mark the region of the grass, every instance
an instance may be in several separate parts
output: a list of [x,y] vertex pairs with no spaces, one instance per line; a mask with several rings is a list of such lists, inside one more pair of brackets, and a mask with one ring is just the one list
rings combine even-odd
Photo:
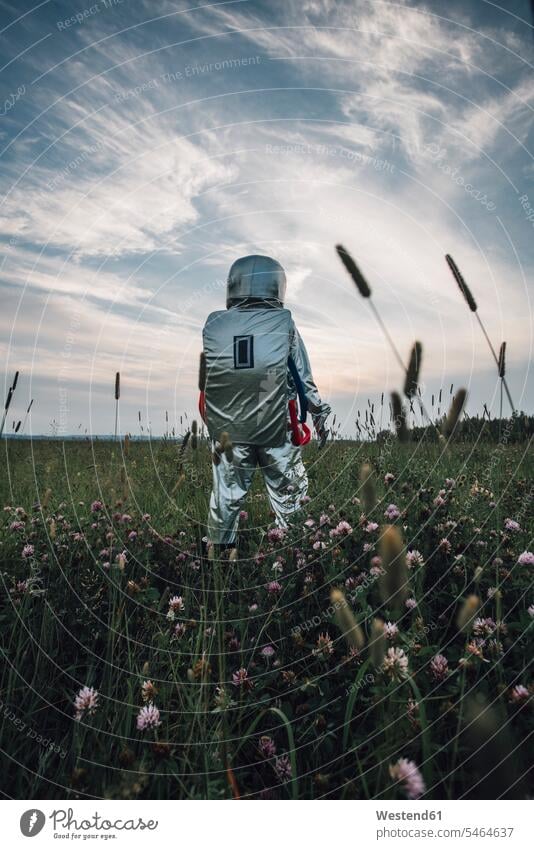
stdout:
[[[272,519],[259,474],[244,507],[249,516],[241,522],[238,563],[205,561],[201,547],[211,482],[210,451],[199,436],[197,450],[166,441],[156,443],[9,441],[2,445],[0,553],[3,584],[0,626],[3,659],[0,697],[3,793],[15,798],[405,798],[410,784],[392,778],[390,768],[402,757],[414,763],[426,782],[425,798],[468,798],[489,794],[524,798],[532,793],[526,744],[533,727],[532,636],[532,567],[517,558],[532,547],[532,462],[526,444],[459,443],[446,449],[437,443],[331,443],[320,453],[312,445],[304,451],[312,497],[282,541],[268,534]],[[409,551],[420,551],[424,563],[409,568],[406,595],[414,602],[395,611],[382,602],[378,577],[381,528],[387,523],[396,525]],[[384,669],[370,646],[372,622],[376,619],[398,626],[385,645],[406,655],[408,671]],[[360,649],[350,646],[335,620],[329,595],[336,586],[344,591],[367,643]],[[138,731],[136,719],[143,704],[141,686],[152,681],[161,724]],[[372,468],[377,501],[370,515],[362,516],[360,469],[366,461]],[[73,699],[84,685],[98,690],[97,709],[75,721]],[[477,596],[479,607],[474,627],[459,631],[457,615],[467,597]],[[447,658],[447,673],[437,681],[430,664],[438,653]],[[391,503],[400,509],[397,519],[383,517]],[[507,518],[518,521],[519,530],[507,530]],[[334,530],[341,521],[349,523],[351,532]],[[181,597],[172,619],[170,599]],[[490,731],[496,726],[506,731],[506,739]]]

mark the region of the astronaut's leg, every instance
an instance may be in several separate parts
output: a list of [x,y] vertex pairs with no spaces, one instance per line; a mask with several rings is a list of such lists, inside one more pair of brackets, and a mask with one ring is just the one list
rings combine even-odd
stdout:
[[233,461],[229,462],[223,453],[218,464],[212,463],[213,479],[212,493],[210,499],[207,534],[208,538],[208,544],[223,545],[230,545],[235,542],[240,510],[251,485],[257,461],[256,449],[252,446],[242,445],[233,445]]
[[276,515],[276,523],[281,527],[287,527],[289,517],[300,508],[302,498],[307,494],[308,480],[305,468],[302,459],[300,447],[293,446],[291,441],[280,447],[266,448],[258,448],[258,459],[264,478],[272,508]]

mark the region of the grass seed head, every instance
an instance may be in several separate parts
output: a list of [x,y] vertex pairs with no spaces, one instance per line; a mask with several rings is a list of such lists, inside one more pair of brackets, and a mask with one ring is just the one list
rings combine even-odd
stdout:
[[193,450],[196,450],[198,446],[198,425],[196,420],[193,420],[191,426],[191,446]]
[[500,347],[498,362],[498,370],[500,379],[505,377],[506,366],[505,362],[506,346],[507,342],[503,341]]
[[399,609],[407,596],[407,587],[408,575],[404,542],[398,529],[392,525],[387,525],[382,531],[380,539],[380,550],[383,573],[380,577],[379,582],[380,595],[384,604],[394,609]]
[[400,442],[406,442],[409,436],[409,432],[406,423],[406,414],[400,395],[396,392],[392,392],[391,396],[393,416],[393,420],[397,436]]
[[371,627],[371,639],[369,645],[371,662],[376,668],[380,668],[383,662],[386,652],[386,640],[383,620],[374,617]]
[[228,432],[225,431],[220,434],[220,443],[222,451],[226,458],[229,463],[233,462],[234,455],[233,452],[233,445],[230,436]]
[[212,454],[212,461],[215,466],[219,466],[221,461],[222,447],[219,441],[215,442]]
[[376,492],[374,484],[373,469],[369,463],[364,463],[360,470],[361,498],[365,514],[368,518],[372,513],[376,505]]
[[369,298],[371,294],[371,290],[367,282],[355,262],[350,255],[342,245],[336,245],[336,250],[343,264],[356,285],[361,295],[365,298]]
[[334,617],[337,625],[341,631],[348,645],[352,648],[359,650],[363,647],[365,640],[362,629],[358,624],[355,618],[352,610],[341,590],[336,588],[331,591],[330,600],[334,608]]
[[417,391],[422,358],[422,346],[420,342],[416,341],[413,346],[407,371],[404,388],[404,393],[408,399],[413,398]]
[[499,705],[489,703],[480,691],[466,699],[464,732],[466,748],[472,753],[467,757],[476,769],[476,773],[471,782],[472,789],[467,796],[483,799],[516,798],[524,798],[525,789],[524,785],[525,765],[522,761],[521,754],[517,747],[517,741],[512,738],[506,716]]
[[459,421],[460,416],[464,407],[467,395],[467,391],[462,388],[454,395],[448,414],[442,427],[442,435],[447,439],[451,437],[455,430]]
[[464,297],[471,311],[476,313],[477,309],[477,304],[468,286],[453,259],[448,253],[445,257],[447,262]]
[[465,600],[457,616],[457,626],[459,630],[468,633],[471,631],[473,621],[476,616],[480,606],[480,598],[474,594],[470,594]]

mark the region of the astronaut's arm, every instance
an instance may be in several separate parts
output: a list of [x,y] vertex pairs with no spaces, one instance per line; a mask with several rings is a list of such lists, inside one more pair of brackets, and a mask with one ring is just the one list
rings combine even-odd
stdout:
[[293,325],[290,347],[290,353],[303,384],[315,428],[320,437],[324,430],[324,424],[327,417],[331,413],[331,408],[327,403],[322,401],[312,375],[311,367],[307,351],[304,343],[295,325]]

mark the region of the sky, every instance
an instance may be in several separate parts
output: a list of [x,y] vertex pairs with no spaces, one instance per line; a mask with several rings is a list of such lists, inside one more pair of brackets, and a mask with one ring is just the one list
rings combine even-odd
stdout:
[[125,0],[0,2],[0,340],[5,394],[17,368],[21,374],[7,424],[8,432],[34,398],[26,434],[110,433],[114,430],[114,372],[121,371],[120,431],[138,433],[141,425],[158,435],[195,415],[201,331],[208,312],[224,308],[226,272],[237,257],[257,252],[278,258],[288,273],[287,302],[307,346],[318,388],[335,412],[343,434],[353,435],[356,415],[403,385],[403,375],[366,302],[359,296],[334,252],[340,241],[357,260],[372,289],[374,303],[406,362],[415,339],[423,343],[422,390],[428,407],[443,387],[442,412],[452,386],[468,388],[468,413],[499,412],[499,379],[476,317],[468,310],[443,258],[453,255],[479,304],[479,313],[496,348],[507,340],[507,377],[516,407],[534,413],[534,383],[531,369],[534,250],[533,39],[530,2],[404,2],[349,0],[237,0],[215,3]]

